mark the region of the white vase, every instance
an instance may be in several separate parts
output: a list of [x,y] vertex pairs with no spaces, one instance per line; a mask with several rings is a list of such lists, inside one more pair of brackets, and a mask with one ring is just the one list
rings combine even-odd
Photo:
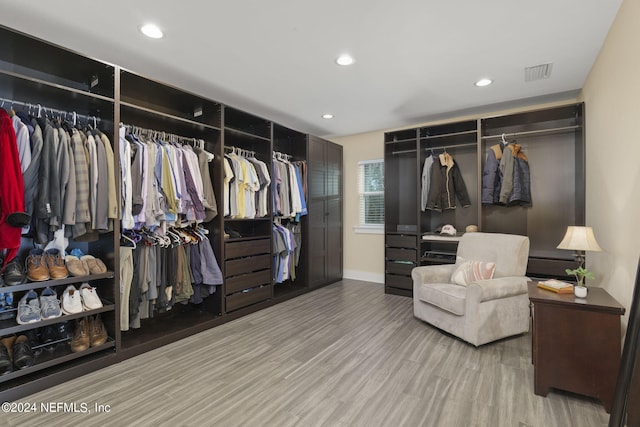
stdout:
[[574,295],[579,298],[586,298],[587,294],[587,287],[583,286],[574,286]]

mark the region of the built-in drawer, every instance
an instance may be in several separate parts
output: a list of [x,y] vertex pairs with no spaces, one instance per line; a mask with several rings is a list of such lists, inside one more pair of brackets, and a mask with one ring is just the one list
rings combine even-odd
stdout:
[[268,269],[251,273],[238,275],[225,279],[225,290],[227,295],[236,292],[262,285],[270,284],[272,279],[271,274],[271,270]]
[[225,259],[229,259],[261,254],[267,254],[271,252],[271,243],[270,238],[265,238],[261,239],[249,240],[233,242],[225,242]]
[[272,258],[270,254],[261,255],[239,258],[225,261],[225,276],[228,277],[265,269],[270,268]]
[[230,295],[226,297],[226,311],[228,312],[236,310],[243,307],[269,299],[271,296],[271,291],[272,285],[269,284],[264,286],[250,289]]
[[408,261],[417,262],[417,251],[414,249],[387,248],[386,248],[386,259],[394,261]]
[[407,248],[413,248],[413,249],[417,248],[417,237],[413,235],[395,235],[387,234],[386,237],[386,247]]
[[387,286],[404,289],[411,290],[413,289],[413,282],[411,277],[395,275],[391,274],[387,274],[385,277],[385,285]]
[[405,263],[390,261],[386,261],[386,272],[390,274],[394,274],[410,276],[412,270],[416,265],[413,263]]

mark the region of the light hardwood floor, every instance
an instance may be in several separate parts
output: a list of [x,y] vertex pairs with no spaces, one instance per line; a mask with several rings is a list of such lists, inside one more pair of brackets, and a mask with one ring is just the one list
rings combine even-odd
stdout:
[[[335,284],[25,398],[21,402],[86,402],[91,414],[1,414],[0,425],[19,426],[229,426],[498,426],[583,427],[607,425],[608,416],[598,401],[554,391],[545,398],[534,395],[529,333],[476,348],[441,332],[413,317],[411,298],[385,295],[382,285],[351,280],[344,280]],[[94,404],[110,405],[110,413],[95,413]]]

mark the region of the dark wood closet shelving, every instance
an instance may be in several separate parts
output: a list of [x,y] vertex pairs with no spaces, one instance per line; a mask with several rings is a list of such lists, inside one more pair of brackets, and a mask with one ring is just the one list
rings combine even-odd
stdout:
[[[104,304],[102,309],[26,325],[17,325],[14,320],[0,321],[0,335],[20,332],[100,313],[109,335],[108,343],[79,353],[62,352],[41,357],[33,367],[0,377],[0,398],[10,401],[189,336],[294,297],[342,278],[341,208],[342,204],[342,147],[280,125],[271,121],[106,63],[91,59],[32,37],[0,26],[0,97],[46,107],[96,117],[112,143],[116,165],[119,165],[118,130],[120,123],[206,141],[205,148],[215,156],[210,166],[219,215],[205,226],[224,277],[227,264],[232,285],[228,292],[224,283],[200,304],[177,304],[170,310],[141,321],[141,328],[120,332],[119,249],[120,224],[115,224],[114,231],[101,236],[95,243],[73,243],[85,252],[102,258],[110,270],[106,274],[19,285],[9,289],[19,295],[28,290],[88,281],[95,285]],[[296,281],[273,284],[271,266],[272,212],[261,219],[232,219],[223,217],[223,157],[231,146],[250,151],[271,169],[272,152],[276,151],[291,155],[291,161],[306,161],[308,165],[307,200],[308,215],[301,218],[302,244]],[[243,237],[224,239],[225,225],[241,233]],[[249,244],[238,252],[237,245]]]
[[[456,243],[420,239],[422,233],[433,232],[439,225],[452,224],[461,233],[468,225],[477,225],[481,231],[528,235],[532,241],[527,274],[533,277],[565,277],[564,268],[574,268],[576,264],[565,252],[555,248],[568,225],[584,224],[585,199],[584,144],[584,104],[572,104],[563,106],[504,115],[389,132],[385,136],[385,255],[386,261],[385,292],[412,296],[412,282],[408,265],[442,264],[455,262]],[[482,175],[487,149],[499,142],[503,132],[509,141],[520,143],[529,159],[531,171],[533,207],[482,206],[481,201]],[[471,200],[471,207],[440,211],[421,211],[421,178],[424,161],[432,152],[439,155],[444,149],[453,156],[460,169]],[[415,227],[417,234],[400,233],[407,227]],[[424,256],[425,252],[442,256]]]

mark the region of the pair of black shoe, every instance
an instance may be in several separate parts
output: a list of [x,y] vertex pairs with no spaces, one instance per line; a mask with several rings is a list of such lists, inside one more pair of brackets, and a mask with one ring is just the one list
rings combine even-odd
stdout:
[[23,369],[32,366],[35,360],[35,358],[29,339],[26,335],[10,335],[0,339],[0,376],[14,371],[14,368]]
[[68,341],[73,335],[69,322],[61,322],[52,325],[30,330],[25,333],[28,337],[31,344],[35,351],[36,355],[40,353],[43,349],[50,352],[55,350],[58,344],[64,342],[65,346]]

